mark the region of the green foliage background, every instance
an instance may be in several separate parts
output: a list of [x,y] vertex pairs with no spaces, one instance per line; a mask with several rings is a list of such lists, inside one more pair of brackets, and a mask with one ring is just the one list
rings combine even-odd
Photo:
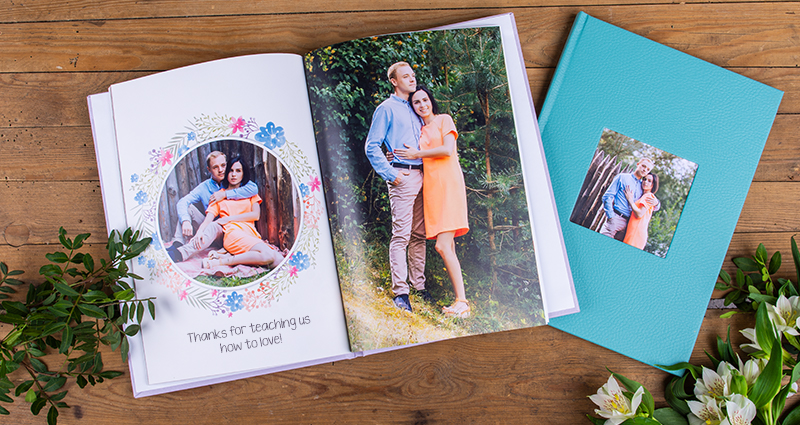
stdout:
[[[419,32],[361,39],[319,49],[307,54],[305,62],[326,191],[326,198],[340,266],[340,277],[368,276],[378,285],[390,289],[387,247],[391,234],[391,218],[386,182],[374,172],[364,152],[364,145],[374,109],[393,92],[385,71],[396,61],[407,61],[415,69],[418,83],[430,87],[442,111],[452,116],[459,132],[457,145],[468,194],[470,233],[456,239],[468,296],[477,315],[466,326],[475,333],[543,323],[543,313],[529,220],[499,31],[496,27],[473,29]],[[445,305],[453,298],[451,284],[440,258],[429,241],[426,272],[428,290]],[[342,270],[342,264],[348,264],[349,270]]]
[[633,168],[641,158],[651,158],[654,162],[652,173],[659,176],[659,188],[656,196],[661,202],[661,209],[653,214],[649,227],[648,240],[644,250],[664,258],[668,250],[697,169],[697,164],[609,129],[604,129],[598,148],[610,156],[615,156],[622,169]]

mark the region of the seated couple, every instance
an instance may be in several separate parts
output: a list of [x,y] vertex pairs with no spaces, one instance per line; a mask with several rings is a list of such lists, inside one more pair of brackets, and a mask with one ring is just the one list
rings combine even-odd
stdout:
[[[203,268],[213,268],[219,266],[249,265],[275,267],[284,259],[283,255],[275,248],[262,240],[254,225],[260,216],[260,199],[256,184],[251,180],[248,168],[244,167],[240,157],[234,158],[227,168],[227,158],[222,152],[214,151],[207,156],[207,166],[212,177],[199,185],[188,194],[179,200],[177,207],[180,224],[176,231],[175,240],[167,251],[172,260],[177,263],[188,259],[195,254],[208,248],[218,240],[222,240],[222,249],[212,250],[202,263]],[[198,207],[202,205],[205,212],[203,217]],[[197,224],[197,232],[193,230]]]

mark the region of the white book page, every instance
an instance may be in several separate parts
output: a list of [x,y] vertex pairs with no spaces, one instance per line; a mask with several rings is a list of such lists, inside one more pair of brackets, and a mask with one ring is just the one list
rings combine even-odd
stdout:
[[[156,320],[143,320],[141,336],[149,385],[256,371],[350,354],[322,192],[315,143],[301,56],[273,54],[226,59],[174,70],[111,86],[110,90],[126,219],[128,225],[154,238],[154,243],[139,257],[130,261],[134,272],[145,279],[136,283],[137,298],[156,298]],[[160,214],[172,201],[161,196],[170,176],[181,162],[210,141],[246,146],[255,145],[267,158],[274,157],[290,175],[296,234],[284,260],[273,271],[253,282],[230,288],[216,288],[191,276],[170,259],[165,249],[173,240],[159,225]]]

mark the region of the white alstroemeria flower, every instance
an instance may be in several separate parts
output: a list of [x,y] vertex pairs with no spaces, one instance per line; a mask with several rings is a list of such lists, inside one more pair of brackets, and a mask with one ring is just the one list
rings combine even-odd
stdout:
[[703,402],[691,400],[692,401],[686,401],[692,413],[687,418],[690,425],[720,425],[725,416],[717,404],[715,399],[707,397],[702,397]]
[[750,425],[756,414],[756,407],[754,403],[743,395],[738,394],[734,394],[726,404],[727,416],[719,425]]
[[767,304],[768,314],[771,321],[778,331],[791,335],[796,336],[800,335],[797,329],[798,323],[798,319],[800,319],[800,297],[794,296],[787,299],[784,295],[780,295],[777,300],[775,306]]
[[725,400],[730,394],[730,388],[732,376],[732,370],[736,369],[727,362],[720,362],[716,372],[705,367],[702,368],[702,378],[697,379],[694,390],[695,396],[707,396],[719,400]]
[[753,385],[768,361],[767,359],[751,359],[744,363],[739,358],[739,369],[741,373],[745,378],[746,382],[749,387]]
[[639,406],[644,391],[644,387],[640,387],[634,394],[632,399],[629,400],[625,395],[612,374],[607,383],[597,390],[597,394],[589,396],[592,401],[600,407],[600,409],[595,409],[595,413],[600,416],[607,419],[605,425],[618,425],[627,420],[636,416],[636,412]]
[[741,334],[751,341],[751,344],[744,344],[740,345],[740,348],[747,353],[752,353],[760,351],[764,351],[760,346],[757,340],[755,328],[747,328],[739,331]]

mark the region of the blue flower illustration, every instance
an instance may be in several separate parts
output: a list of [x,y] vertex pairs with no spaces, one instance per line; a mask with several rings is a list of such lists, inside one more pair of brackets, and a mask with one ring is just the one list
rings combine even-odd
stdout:
[[307,269],[310,265],[310,259],[308,255],[298,251],[291,256],[289,260],[289,264],[296,267],[300,271]]
[[183,154],[189,150],[188,146],[184,146],[186,145],[182,146],[178,149],[178,154],[177,152],[178,157],[182,156]]
[[135,174],[131,175],[131,183],[134,183],[138,181],[139,179],[139,175],[134,173]]
[[196,140],[196,134],[193,132],[189,132],[187,136],[187,141],[192,141]]
[[148,198],[148,196],[145,192],[140,190],[137,194],[134,199],[135,200],[137,201],[139,205],[141,205],[147,202]]
[[155,232],[153,232],[150,236],[152,240],[151,241],[151,246],[156,250],[160,250],[162,247],[160,241],[160,240]]
[[260,132],[254,136],[256,140],[264,144],[267,149],[275,149],[283,146],[286,142],[283,128],[278,126],[269,121],[265,127],[260,127]]
[[147,259],[143,256],[139,256],[138,259],[138,264],[140,265],[144,265]]
[[237,293],[238,292],[234,292],[228,296],[226,300],[226,304],[229,308],[231,312],[238,311],[244,307],[243,302],[243,296]]
[[155,261],[151,259],[147,261],[147,267],[151,269],[155,267]]
[[302,183],[299,186],[299,187],[302,197],[304,197],[308,196],[310,192],[310,189],[306,184]]

